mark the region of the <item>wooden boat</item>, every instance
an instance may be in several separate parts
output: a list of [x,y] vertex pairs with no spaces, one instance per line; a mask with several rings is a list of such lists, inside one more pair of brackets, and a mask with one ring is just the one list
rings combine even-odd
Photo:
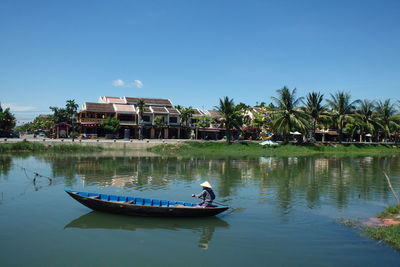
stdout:
[[69,190],[65,190],[69,195],[82,204],[94,210],[113,213],[135,216],[150,216],[173,217],[187,217],[214,216],[228,209],[230,207],[219,205],[215,205],[212,207],[201,207],[196,204],[187,202],[162,200],[125,196],[110,195],[106,194],[92,193]]

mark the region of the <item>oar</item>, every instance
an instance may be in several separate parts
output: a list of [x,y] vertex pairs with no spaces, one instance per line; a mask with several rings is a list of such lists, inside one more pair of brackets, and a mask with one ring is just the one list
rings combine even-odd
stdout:
[[229,206],[225,204],[224,204],[214,201],[211,203],[215,203],[222,206]]

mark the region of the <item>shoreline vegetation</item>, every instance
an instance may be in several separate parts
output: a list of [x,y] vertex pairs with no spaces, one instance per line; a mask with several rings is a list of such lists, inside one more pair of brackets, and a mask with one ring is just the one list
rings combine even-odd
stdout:
[[[168,144],[162,144],[142,149],[153,153],[166,155],[189,156],[201,155],[206,156],[272,156],[313,155],[322,154],[333,155],[337,154],[356,155],[400,154],[400,146],[392,144],[379,144],[357,143],[348,144],[328,143],[302,144],[282,144],[275,146],[261,146],[258,142],[250,141],[241,141],[228,144],[224,142],[216,142],[208,141],[204,142],[192,141],[187,141]],[[105,148],[100,146],[86,146],[78,143],[74,144],[61,144],[47,145],[38,142],[22,141],[14,143],[0,143],[0,152],[91,152],[107,150],[125,150],[122,148]]]
[[364,225],[362,228],[366,236],[376,240],[383,241],[389,245],[397,250],[400,250],[400,204],[396,204],[398,205],[391,206],[387,208],[379,214],[378,214],[377,218],[381,223],[377,225]]
[[47,145],[41,144],[43,143],[24,141],[13,143],[0,143],[0,152],[93,152],[102,151],[104,148],[97,146],[85,146],[77,144],[67,144]]
[[231,144],[227,144],[224,142],[195,142],[189,141],[173,144],[163,144],[148,148],[148,151],[165,155],[185,155],[189,156],[198,155],[221,156],[269,156],[276,155],[281,156],[300,155],[323,154],[342,154],[361,155],[394,154],[400,154],[400,145],[374,144],[335,144],[327,143],[305,144],[281,144],[277,146],[262,146],[255,142],[236,142]]

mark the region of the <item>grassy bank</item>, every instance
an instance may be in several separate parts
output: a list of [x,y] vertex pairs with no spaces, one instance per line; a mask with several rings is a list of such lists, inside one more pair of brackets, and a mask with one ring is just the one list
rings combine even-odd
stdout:
[[11,143],[4,143],[0,144],[0,152],[34,152],[38,151],[55,152],[88,152],[101,151],[102,149],[101,147],[93,146],[86,146],[75,144],[63,144],[47,146],[43,144],[35,142],[21,141],[23,142]]
[[290,144],[274,146],[262,146],[254,142],[237,142],[229,145],[224,142],[189,142],[191,141],[174,144],[165,144],[153,147],[148,149],[149,151],[157,153],[177,155],[197,155],[201,154],[206,155],[227,155],[250,156],[277,155],[299,155],[322,154],[389,154],[393,154],[400,153],[400,148],[395,146],[387,145],[352,144],[346,145],[348,144],[312,144],[302,145]]
[[[378,240],[382,240],[395,249],[400,250],[400,225],[393,225],[389,226],[363,226],[365,232],[368,237]],[[396,221],[400,221],[400,205],[397,205],[389,207],[379,214],[378,217],[381,219],[392,219]]]

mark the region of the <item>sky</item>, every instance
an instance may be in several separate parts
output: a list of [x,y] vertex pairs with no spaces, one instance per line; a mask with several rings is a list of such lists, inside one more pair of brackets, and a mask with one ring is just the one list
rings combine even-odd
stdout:
[[333,1],[315,0],[272,1],[264,0],[164,0],[156,1],[112,0],[55,0],[43,1],[0,0],[0,102],[3,107],[9,107],[20,123],[32,120],[36,115],[50,113],[49,106],[63,107],[67,99],[74,99],[80,106],[85,102],[97,102],[99,96],[121,96],[167,98],[177,105],[211,109],[219,103],[219,99],[226,96],[234,99],[235,103],[243,102],[253,106],[258,102],[270,103],[277,90],[285,86],[297,89],[297,97],[303,96],[312,91],[319,91],[327,97],[338,91],[350,92],[354,99],[386,99],[399,100],[400,74],[400,1],[337,0]]

